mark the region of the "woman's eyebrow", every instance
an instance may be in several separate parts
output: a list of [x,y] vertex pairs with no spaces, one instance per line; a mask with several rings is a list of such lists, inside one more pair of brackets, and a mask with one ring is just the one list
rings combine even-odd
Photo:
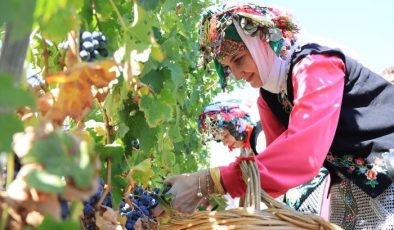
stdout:
[[237,57],[239,57],[242,53],[242,51],[240,51],[240,52],[232,56],[229,62],[231,62],[229,63],[233,62],[233,60]]

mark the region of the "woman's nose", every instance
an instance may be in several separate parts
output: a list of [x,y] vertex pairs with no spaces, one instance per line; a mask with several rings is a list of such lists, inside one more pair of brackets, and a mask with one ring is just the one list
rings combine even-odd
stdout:
[[236,79],[238,81],[243,79],[244,73],[243,71],[236,71],[234,74],[235,81]]

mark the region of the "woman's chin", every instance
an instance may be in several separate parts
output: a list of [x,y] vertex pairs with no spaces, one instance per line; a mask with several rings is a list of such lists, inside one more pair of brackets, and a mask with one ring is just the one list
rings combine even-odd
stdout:
[[261,88],[262,86],[262,85],[259,81],[258,83],[254,82],[251,82],[249,83],[252,88]]

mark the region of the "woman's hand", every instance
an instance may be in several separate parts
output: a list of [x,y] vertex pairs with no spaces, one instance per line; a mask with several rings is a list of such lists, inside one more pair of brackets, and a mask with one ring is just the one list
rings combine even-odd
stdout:
[[178,175],[166,179],[164,183],[172,187],[168,192],[168,193],[172,194],[172,200],[171,204],[173,208],[180,212],[187,213],[193,213],[197,206],[204,201],[204,199],[208,198],[208,195],[213,192],[213,183],[208,170],[204,169],[194,173]]

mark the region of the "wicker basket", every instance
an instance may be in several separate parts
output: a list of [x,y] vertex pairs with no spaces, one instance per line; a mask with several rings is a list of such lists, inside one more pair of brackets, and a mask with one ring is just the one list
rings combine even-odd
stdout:
[[[240,165],[244,180],[247,186],[246,194],[243,200],[243,204],[244,208],[235,209],[223,211],[199,211],[189,215],[183,215],[179,214],[172,216],[168,224],[159,226],[159,229],[183,230],[184,229],[198,230],[213,229],[243,229],[247,230],[256,229],[275,229],[279,230],[292,229],[308,229],[313,230],[318,229],[337,230],[342,229],[336,225],[330,223],[315,215],[298,212],[281,203],[269,196],[266,192],[261,189],[260,182],[260,177],[256,163],[252,156],[241,161]],[[267,209],[260,210],[260,200],[266,204]],[[240,154],[245,156],[248,151],[243,149]]]

